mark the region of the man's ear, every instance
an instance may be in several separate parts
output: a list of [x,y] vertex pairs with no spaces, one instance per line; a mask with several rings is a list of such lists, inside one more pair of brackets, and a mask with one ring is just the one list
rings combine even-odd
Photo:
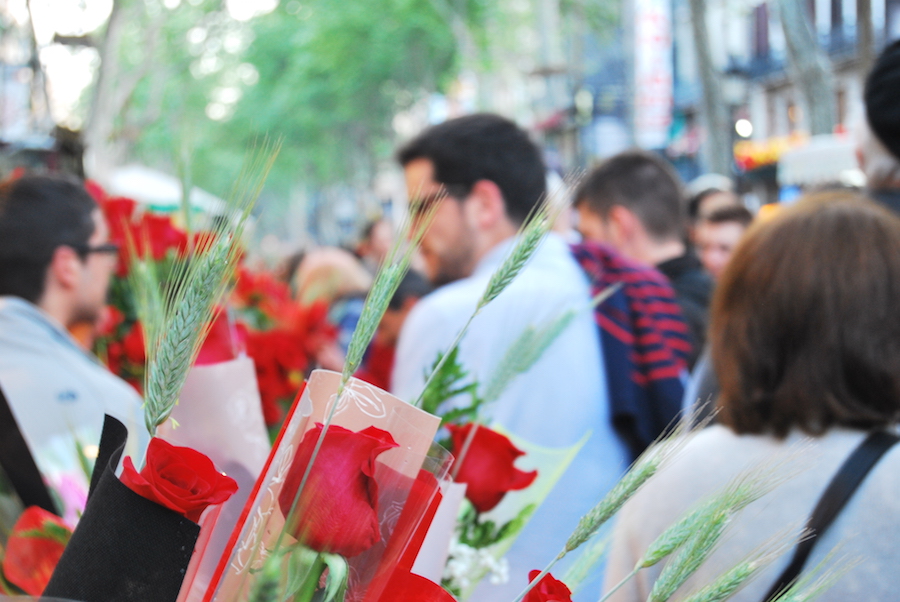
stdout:
[[49,266],[47,272],[47,277],[52,280],[54,284],[64,289],[71,289],[77,287],[81,277],[83,265],[82,260],[73,248],[66,246],[60,246],[55,249]]
[[629,209],[621,205],[614,205],[609,211],[607,222],[611,230],[610,234],[613,239],[614,246],[620,246],[634,240],[635,236],[643,229],[642,223],[635,213]]
[[473,217],[478,228],[482,230],[489,230],[494,228],[502,222],[509,220],[502,193],[496,183],[489,180],[478,180],[472,187],[468,204],[472,207]]

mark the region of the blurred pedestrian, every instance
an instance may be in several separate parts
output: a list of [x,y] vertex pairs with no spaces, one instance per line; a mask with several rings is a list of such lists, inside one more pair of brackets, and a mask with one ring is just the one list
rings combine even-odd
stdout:
[[[713,302],[710,333],[713,361],[721,386],[719,423],[694,434],[677,458],[646,484],[622,509],[614,531],[606,581],[609,588],[627,574],[655,538],[704,497],[718,491],[745,468],[777,464],[777,457],[803,442],[802,471],[787,478],[773,470],[762,474],[783,481],[769,494],[735,515],[714,552],[672,598],[682,598],[771,543],[788,526],[795,542],[816,535],[810,556],[801,565],[801,576],[821,562],[839,544],[839,557],[863,559],[815,599],[827,602],[858,600],[885,602],[896,600],[897,539],[900,535],[900,446],[894,446],[878,461],[878,453],[894,441],[900,405],[900,219],[880,206],[847,192],[813,195],[748,231],[718,283]],[[739,602],[763,601],[794,555],[788,551],[729,599]],[[613,602],[645,601],[667,561],[643,570],[609,599]],[[838,515],[832,526],[802,533],[815,509],[827,506]],[[859,463],[842,470],[843,463],[859,448],[877,463],[868,475]],[[850,499],[843,508],[825,489],[834,478]],[[854,493],[854,476],[862,480]]]
[[857,129],[857,156],[861,170],[866,174],[868,195],[900,214],[900,105],[897,101],[897,95],[900,90],[900,39],[890,44],[882,51],[866,81],[864,95],[865,114]]
[[95,323],[105,305],[110,280],[116,266],[118,246],[109,242],[109,229],[98,206],[79,181],[62,176],[26,176],[0,184],[0,387],[13,419],[0,419],[0,438],[7,444],[15,440],[19,431],[28,449],[19,451],[22,462],[30,453],[46,482],[58,486],[63,482],[86,484],[82,463],[83,457],[92,457],[100,438],[105,413],[125,423],[129,440],[127,453],[140,458],[149,437],[143,425],[142,401],[133,388],[107,370],[94,356],[82,349],[66,329],[81,322]]
[[661,157],[644,151],[627,151],[609,158],[588,174],[576,191],[574,204],[579,216],[578,228],[585,239],[609,244],[627,257],[655,267],[672,282],[679,305],[690,328],[692,350],[688,364],[692,367],[705,341],[708,306],[713,283],[694,252],[687,244],[682,187],[677,174]]
[[392,247],[394,236],[393,229],[390,221],[385,218],[381,218],[369,221],[363,229],[359,241],[356,246],[354,253],[368,270],[374,275]]
[[705,268],[714,279],[718,279],[744,233],[753,220],[753,215],[742,205],[726,205],[713,211],[699,222],[695,232],[695,242],[699,257]]

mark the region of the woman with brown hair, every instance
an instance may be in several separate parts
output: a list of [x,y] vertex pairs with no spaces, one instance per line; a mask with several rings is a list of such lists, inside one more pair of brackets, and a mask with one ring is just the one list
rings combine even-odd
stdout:
[[[833,477],[873,430],[893,431],[900,412],[900,219],[875,204],[847,192],[812,195],[768,222],[754,226],[748,232],[722,276],[713,299],[710,334],[713,362],[721,387],[718,424],[694,434],[681,455],[656,476],[623,508],[617,523],[605,580],[609,588],[629,573],[652,541],[696,502],[719,489],[745,468],[767,462],[807,438],[801,471],[738,514],[712,555],[675,595],[676,600],[710,582],[789,527],[795,528],[796,540]],[[900,447],[889,448],[855,490],[830,527],[819,536],[803,567],[809,571],[840,541],[840,554],[862,561],[817,600],[897,600],[895,570],[900,562]],[[763,600],[791,560],[791,551],[774,562],[731,599],[752,602]],[[642,571],[610,599],[618,601],[645,600],[664,563]]]

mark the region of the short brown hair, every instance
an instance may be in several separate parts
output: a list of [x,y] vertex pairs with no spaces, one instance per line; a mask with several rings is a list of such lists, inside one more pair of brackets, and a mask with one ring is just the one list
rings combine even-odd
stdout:
[[683,237],[686,230],[682,188],[680,180],[673,167],[658,155],[648,152],[635,150],[623,152],[608,159],[599,165],[586,176],[577,189],[574,196],[574,205],[578,207],[584,204],[589,210],[603,218],[608,216],[612,207],[617,205],[627,208],[637,216],[648,233],[657,240],[669,240]]
[[710,338],[714,365],[721,387],[721,420],[738,433],[763,433],[783,437],[794,427],[818,436],[834,425],[865,429],[893,424],[900,414],[900,218],[868,200],[847,191],[811,195],[769,221],[752,226],[735,251],[718,284],[712,305]]
[[731,222],[736,223],[746,228],[753,222],[753,215],[747,208],[742,205],[734,205],[721,207],[713,211],[703,219],[704,222],[712,224],[730,223]]

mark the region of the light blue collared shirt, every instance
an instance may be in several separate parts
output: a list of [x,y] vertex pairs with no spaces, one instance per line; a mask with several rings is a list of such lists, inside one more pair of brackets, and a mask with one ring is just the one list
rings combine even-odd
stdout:
[[[500,587],[483,582],[471,600],[513,600],[526,585],[529,570],[542,568],[557,554],[580,519],[615,483],[627,466],[627,452],[610,423],[608,397],[598,329],[589,305],[590,297],[589,282],[563,239],[551,233],[519,275],[474,321],[460,346],[460,361],[484,388],[501,359],[527,326],[541,326],[573,308],[582,310],[529,371],[518,376],[488,411],[493,422],[534,444],[552,447],[572,446],[588,432],[593,434],[507,554],[510,565],[510,582]],[[398,345],[392,382],[393,393],[411,403],[421,391],[425,374],[440,351],[445,352],[475,308],[492,274],[502,263],[515,241],[511,238],[490,251],[479,263],[471,277],[444,286],[419,301],[405,322]],[[599,592],[599,581],[588,588],[586,599]]]
[[78,470],[79,464],[75,446],[85,447],[98,444],[105,414],[110,414],[123,422],[129,429],[129,443],[125,451],[139,462],[149,438],[143,423],[141,398],[132,387],[111,373],[93,356],[83,351],[63,327],[38,307],[18,297],[2,296],[0,300],[0,384],[18,424],[42,474],[52,480],[54,475]]

